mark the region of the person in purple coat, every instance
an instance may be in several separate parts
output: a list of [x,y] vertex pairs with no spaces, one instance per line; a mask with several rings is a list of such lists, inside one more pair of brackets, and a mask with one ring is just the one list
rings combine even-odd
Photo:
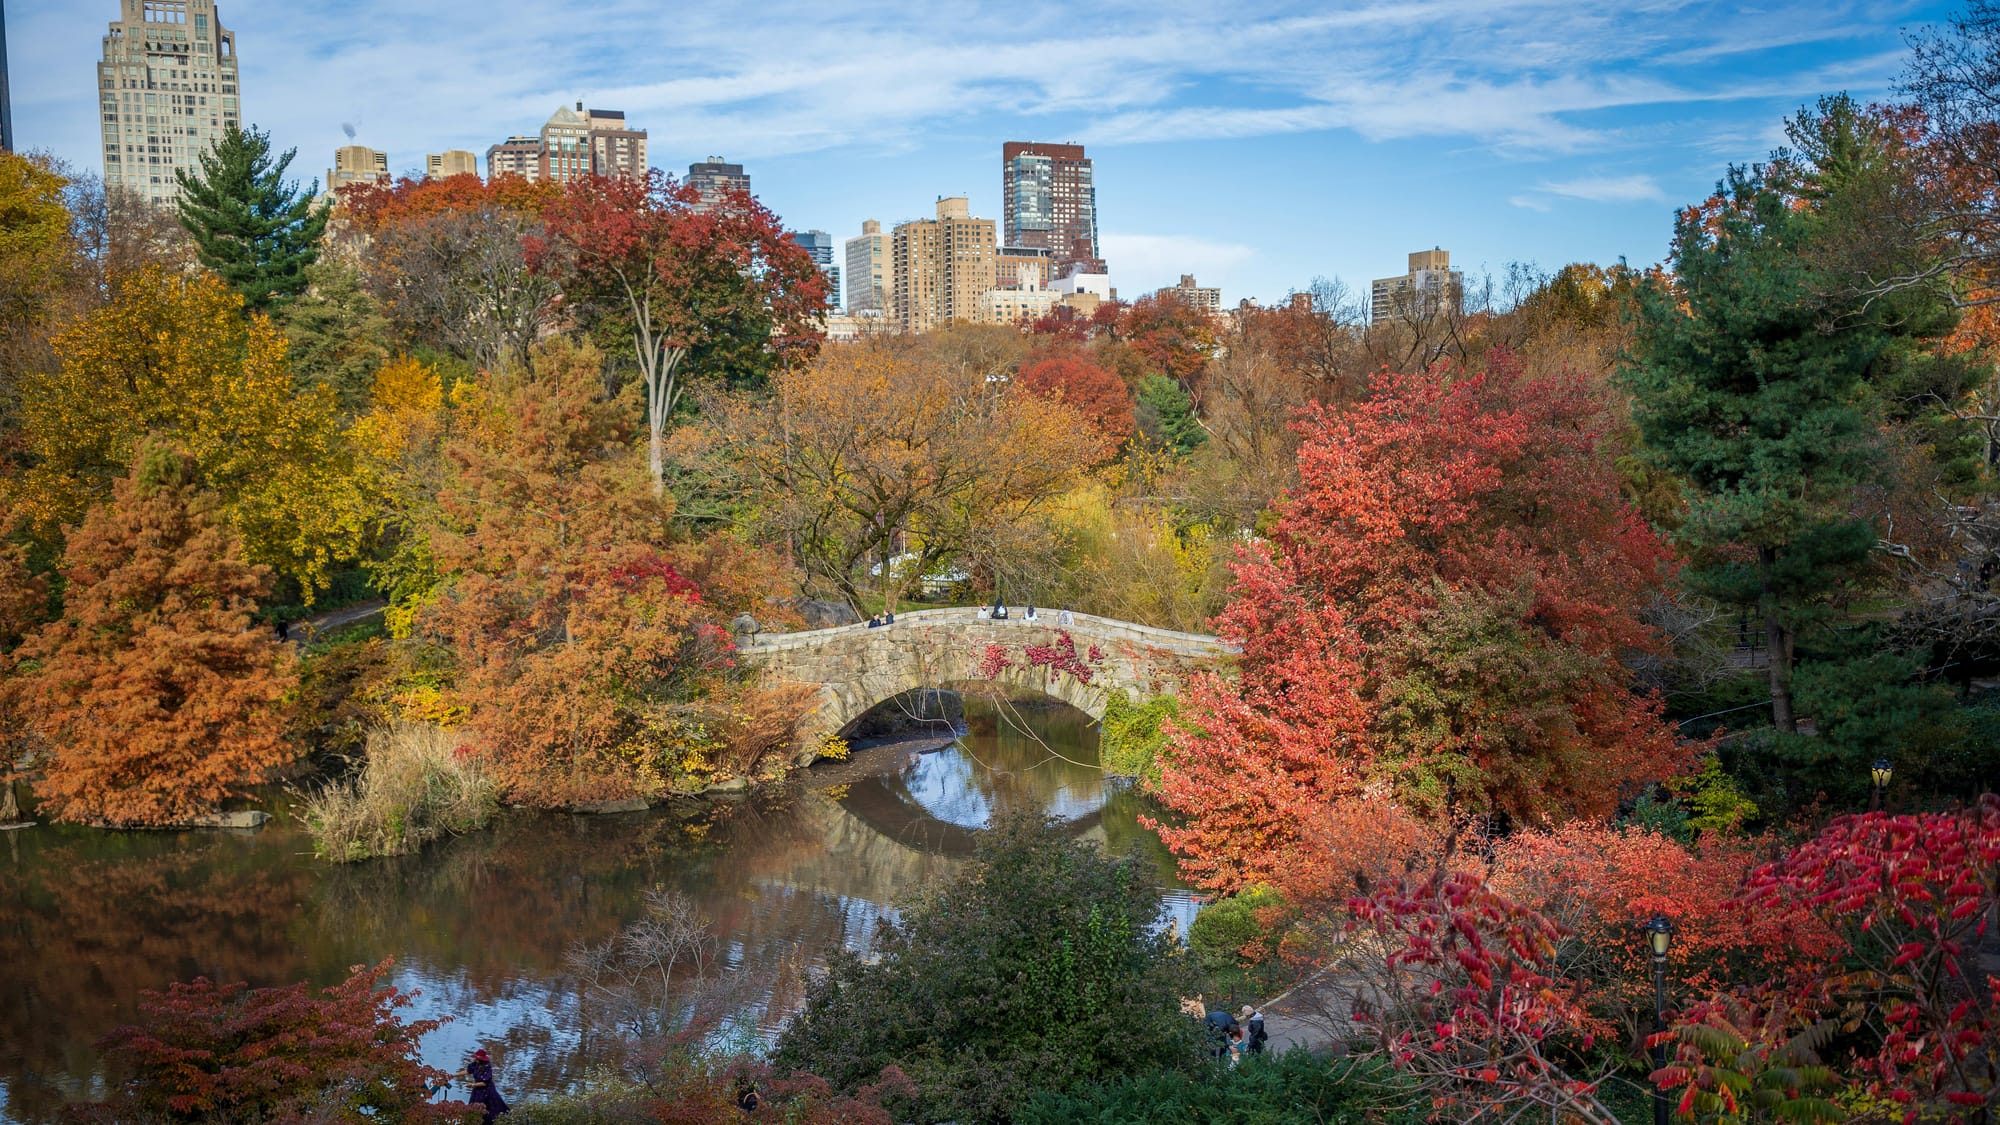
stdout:
[[493,1068],[487,1051],[483,1047],[474,1051],[466,1066],[458,1075],[466,1079],[469,1087],[468,1102],[483,1109],[485,1125],[491,1125],[497,1116],[509,1112],[509,1108],[494,1084]]

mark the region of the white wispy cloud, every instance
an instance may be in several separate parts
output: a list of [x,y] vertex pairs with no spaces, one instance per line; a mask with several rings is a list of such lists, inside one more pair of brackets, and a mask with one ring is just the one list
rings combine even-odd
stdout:
[[1559,181],[1544,181],[1538,185],[1541,192],[1555,196],[1591,202],[1627,203],[1660,200],[1666,197],[1655,177],[1648,175],[1625,175],[1621,176],[1595,176]]
[[1125,295],[1130,297],[1175,283],[1182,274],[1192,274],[1204,285],[1216,285],[1233,277],[1237,269],[1254,258],[1257,251],[1251,246],[1191,235],[1106,232],[1101,235],[1101,249]]
[[[859,143],[883,144],[992,113],[1064,121],[1079,139],[1101,143],[1227,138],[1345,129],[1371,140],[1444,137],[1517,155],[1564,153],[1606,143],[1603,111],[1742,95],[1744,54],[1859,35],[1908,8],[1879,0],[1781,0],[1749,13],[1727,0],[1666,0],[1613,7],[1556,0],[1368,0],[1332,13],[1261,0],[1225,6],[1109,0],[1088,7],[1031,1],[959,11],[939,20],[921,5],[772,2],[755,7],[602,0],[586,18],[544,0],[483,0],[474,15],[461,0],[350,0],[337,8],[278,0],[241,0],[227,10],[242,45],[247,115],[315,146],[349,120],[404,165],[447,143],[480,148],[512,132],[532,132],[555,106],[581,96],[647,119],[657,138],[683,151],[722,151],[753,158]],[[42,6],[17,17],[17,98],[31,111],[61,103],[78,152],[94,148],[87,66],[113,4],[99,0]],[[1827,88],[1786,70],[1756,75],[1755,84],[1801,95]],[[35,50],[36,39],[70,44],[63,52]]]

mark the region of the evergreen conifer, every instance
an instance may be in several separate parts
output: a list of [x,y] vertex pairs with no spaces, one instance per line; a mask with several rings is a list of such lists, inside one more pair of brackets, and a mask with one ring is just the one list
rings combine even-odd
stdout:
[[297,149],[273,157],[269,135],[261,130],[231,128],[207,151],[200,154],[200,172],[175,171],[181,194],[176,206],[179,219],[196,243],[199,261],[242,295],[249,310],[267,311],[301,293],[306,287],[306,270],[318,257],[318,241],[328,222],[328,210],[315,206],[317,181],[304,192],[282,178]]

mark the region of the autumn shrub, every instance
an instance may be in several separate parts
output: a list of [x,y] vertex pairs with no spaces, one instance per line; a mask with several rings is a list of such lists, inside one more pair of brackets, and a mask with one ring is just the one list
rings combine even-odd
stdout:
[[75,1119],[107,1125],[142,1125],[289,1123],[321,1125],[391,1125],[468,1120],[464,1104],[430,1104],[428,1088],[445,1080],[446,1073],[420,1063],[420,1039],[441,1024],[434,1020],[403,1022],[399,1011],[410,1003],[410,995],[382,985],[391,963],[356,967],[344,983],[316,992],[303,983],[273,989],[214,983],[204,978],[141,994],[138,1023],[115,1030],[100,1044],[115,1070],[125,1075],[108,1100],[76,1108]]
[[1167,743],[1165,724],[1179,714],[1178,702],[1171,696],[1161,696],[1135,704],[1123,690],[1112,692],[1103,717],[1099,742],[1100,760],[1106,772],[1136,778],[1145,786],[1157,785],[1160,778],[1160,756]]
[[1742,977],[1686,1009],[1665,1039],[1673,1045],[1672,1063],[1654,1076],[1700,1121],[1746,1120],[1744,1105],[1769,1113],[1800,1098],[1799,1070],[1817,1070],[1814,1086],[1826,1086],[1830,1066],[1838,1087],[1831,1107],[1823,1095],[1807,1106],[1819,1118],[1970,1123],[1991,1121],[2000,1104],[2000,980],[1967,955],[1981,942],[2000,897],[2000,798],[1988,793],[1969,809],[1899,816],[1880,813],[1838,818],[1811,839],[1751,872],[1729,905],[1741,917],[1801,916],[1832,941],[1828,953],[1783,974]]
[[342,863],[414,852],[433,840],[486,827],[498,808],[497,790],[477,757],[462,753],[464,733],[426,724],[397,721],[368,733],[365,761],[357,777],[327,785],[305,798],[305,814],[318,857]]

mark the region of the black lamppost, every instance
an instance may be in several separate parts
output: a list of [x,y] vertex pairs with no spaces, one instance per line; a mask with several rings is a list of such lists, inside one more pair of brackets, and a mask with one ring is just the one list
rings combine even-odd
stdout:
[[1872,788],[1871,811],[1881,811],[1884,806],[1884,796],[1893,774],[1892,763],[1885,757],[1876,759],[1871,768]]
[[[1666,972],[1667,958],[1674,927],[1665,916],[1656,914],[1644,927],[1648,942],[1655,987],[1655,1010],[1654,1029],[1656,1040],[1653,1053],[1656,1072],[1667,1065],[1666,1043],[1661,1037],[1666,1030],[1665,1016],[1666,996]],[[1656,1084],[1653,1093],[1654,1125],[1668,1125],[1669,1117],[1667,1093]]]

